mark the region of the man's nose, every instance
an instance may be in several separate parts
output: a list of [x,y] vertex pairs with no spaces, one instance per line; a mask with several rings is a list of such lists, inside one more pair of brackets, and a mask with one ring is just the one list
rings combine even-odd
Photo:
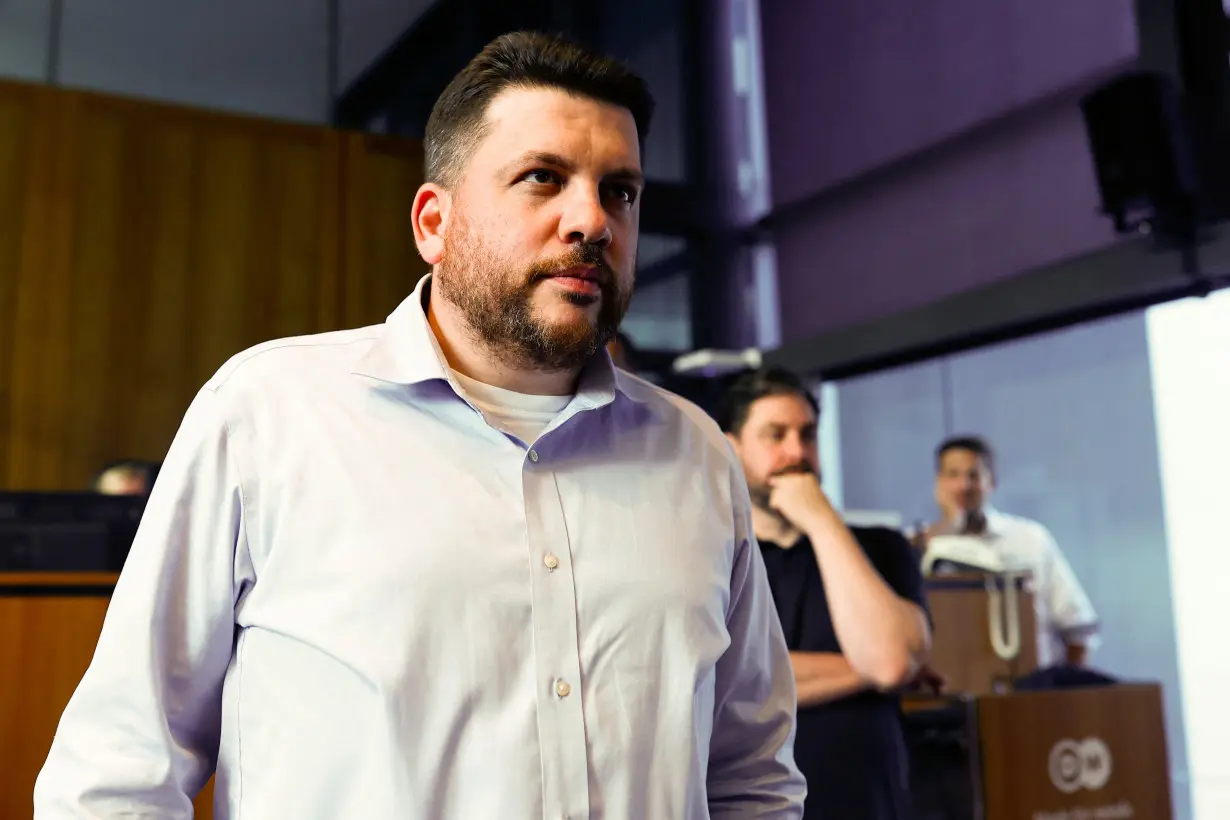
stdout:
[[792,463],[799,463],[804,461],[807,452],[804,444],[800,437],[796,435],[786,436],[784,444],[784,452],[788,460]]
[[595,244],[605,249],[612,242],[610,218],[603,204],[600,193],[596,187],[576,185],[571,191],[560,222],[560,239],[566,243]]

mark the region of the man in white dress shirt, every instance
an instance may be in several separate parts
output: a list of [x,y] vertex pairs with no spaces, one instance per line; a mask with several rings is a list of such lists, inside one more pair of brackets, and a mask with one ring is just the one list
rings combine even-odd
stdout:
[[1097,616],[1086,593],[1048,529],[1039,522],[1003,513],[991,506],[990,497],[995,487],[995,456],[990,444],[979,436],[956,436],[941,442],[935,453],[936,475],[935,496],[942,518],[927,529],[927,536],[941,534],[959,534],[976,536],[1001,553],[1010,564],[1030,570],[1038,628],[1038,664],[1044,666],[1065,663],[1084,665],[1090,649],[1095,646],[1099,627]]
[[614,368],[603,346],[614,334],[632,294],[642,179],[640,153],[653,106],[643,81],[618,64],[552,38],[517,33],[494,40],[445,90],[432,113],[425,139],[426,179],[415,200],[411,221],[419,251],[434,270],[381,326],[266,343],[234,357],[200,390],[170,449],[112,601],[93,662],[67,708],[34,795],[37,818],[190,818],[192,797],[217,767],[216,818],[403,820],[680,820],[800,817],[805,787],[793,760],[795,693],[790,664],[752,528],[744,475],[720,431],[698,408]]

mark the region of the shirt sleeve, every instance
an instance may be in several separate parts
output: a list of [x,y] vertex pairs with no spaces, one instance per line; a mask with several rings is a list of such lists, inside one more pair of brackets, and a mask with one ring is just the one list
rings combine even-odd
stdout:
[[762,557],[750,528],[750,504],[741,472],[732,482],[732,496],[736,508],[734,540],[735,548],[727,620],[731,643],[717,663],[714,716],[707,783],[710,817],[715,818],[797,820],[802,817],[806,783],[795,763],[793,750],[796,718],[796,692],[789,656],[775,609]]
[[1039,524],[1040,536],[1045,541],[1047,560],[1047,605],[1052,626],[1066,644],[1095,648],[1099,628],[1098,617],[1087,594],[1049,530]]
[[875,533],[874,542],[869,550],[865,548],[874,566],[891,589],[901,598],[917,605],[930,617],[921,568],[921,556],[901,532],[885,528],[878,528],[871,531]]
[[34,787],[35,820],[135,817],[187,820],[193,816],[192,799],[215,769],[220,730],[222,683],[231,658],[237,569],[245,563],[244,510],[228,429],[220,413],[218,397],[206,387],[193,401],[171,446],[150,497],[133,544],[113,594],[93,659],[63,714],[48,757]]

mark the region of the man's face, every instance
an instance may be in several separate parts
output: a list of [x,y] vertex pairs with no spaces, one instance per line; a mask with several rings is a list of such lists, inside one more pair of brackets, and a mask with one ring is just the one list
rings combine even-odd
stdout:
[[803,397],[791,393],[761,397],[750,406],[747,419],[739,433],[731,436],[735,451],[741,460],[753,503],[762,509],[769,509],[769,478],[795,472],[808,472],[820,476],[817,443],[817,418],[810,405]]
[[978,454],[966,449],[954,448],[944,453],[940,458],[936,479],[936,498],[946,516],[962,513],[981,512],[994,487],[993,474]]
[[633,289],[642,177],[636,125],[628,110],[553,89],[513,88],[495,97],[487,111],[487,129],[450,196],[442,227],[443,249],[434,280],[439,292],[459,309],[479,341],[514,366],[556,371],[581,365],[613,337],[626,311]]

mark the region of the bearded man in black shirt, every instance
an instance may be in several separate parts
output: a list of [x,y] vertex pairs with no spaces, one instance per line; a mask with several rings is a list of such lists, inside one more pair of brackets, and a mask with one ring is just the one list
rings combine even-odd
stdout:
[[795,375],[779,369],[764,369],[743,375],[734,383],[717,417],[744,466],[753,505],[753,527],[760,546],[789,651],[799,696],[795,760],[809,782],[805,818],[857,818],[861,820],[902,820],[908,816],[908,768],[896,691],[919,678],[930,643],[929,623],[917,555],[902,534],[886,528],[848,528],[820,488],[817,437],[819,403]]

